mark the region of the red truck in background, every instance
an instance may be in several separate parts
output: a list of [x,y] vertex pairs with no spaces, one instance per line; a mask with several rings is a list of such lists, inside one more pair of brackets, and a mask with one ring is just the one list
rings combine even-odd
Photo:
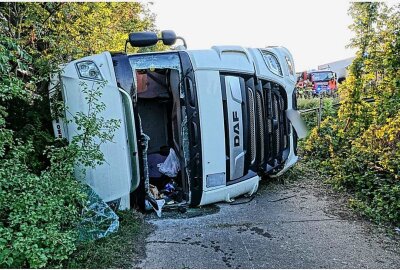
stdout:
[[299,95],[300,96],[310,97],[311,96],[313,97],[321,95],[326,95],[331,96],[336,93],[337,87],[337,79],[336,73],[330,70],[313,70],[309,71],[305,71],[298,73],[297,82],[297,87]]

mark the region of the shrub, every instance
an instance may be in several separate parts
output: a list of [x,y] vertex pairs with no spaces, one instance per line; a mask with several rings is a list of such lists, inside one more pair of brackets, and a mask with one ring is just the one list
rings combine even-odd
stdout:
[[75,249],[76,232],[75,228],[79,219],[79,211],[85,200],[85,195],[81,190],[80,184],[75,180],[73,164],[66,147],[48,152],[51,157],[51,167],[39,175],[31,173],[27,165],[31,154],[34,150],[31,143],[13,145],[6,157],[2,159],[0,166],[0,177],[1,181],[0,192],[0,266],[13,268],[22,267],[40,268],[47,266],[58,267]]
[[[107,120],[97,116],[106,106],[102,103],[98,102],[103,84],[95,88],[89,88],[83,83],[81,91],[85,94],[90,110],[88,114],[80,113],[73,118],[82,132],[67,145],[61,141],[54,141],[53,144],[59,144],[58,147],[48,145],[44,155],[35,148],[33,140],[35,136],[27,136],[23,140],[16,137],[17,132],[7,128],[7,107],[1,105],[10,100],[11,105],[17,101],[28,102],[29,94],[26,90],[26,84],[32,83],[32,78],[22,78],[15,74],[12,66],[28,67],[31,59],[11,40],[5,39],[6,43],[0,43],[6,50],[0,50],[1,67],[12,79],[7,76],[0,77],[0,85],[10,90],[0,93],[0,166],[0,267],[25,268],[59,267],[76,248],[76,243],[78,235],[76,228],[81,218],[81,211],[86,201],[86,194],[80,183],[74,178],[78,162],[84,166],[96,166],[105,160],[98,144],[112,140],[115,129],[119,127],[119,121],[111,119]],[[37,156],[43,156],[47,161],[48,166],[38,171],[42,166]],[[40,125],[32,128],[32,134],[39,134],[43,132]],[[46,145],[42,145],[39,149],[43,149]]]
[[[123,51],[127,33],[134,31],[156,30],[154,24],[154,17],[145,4],[136,2],[122,3],[19,3],[9,2],[0,4],[0,267],[58,267],[75,248],[76,234],[74,230],[79,217],[84,199],[79,183],[73,178],[73,164],[80,163],[84,165],[94,166],[104,160],[97,143],[92,139],[95,135],[100,143],[112,139],[113,129],[117,127],[118,121],[96,117],[97,109],[104,109],[103,104],[97,104],[90,114],[76,115],[75,119],[81,127],[83,136],[79,136],[69,145],[53,139],[47,89],[49,74],[55,72],[60,64],[90,54],[98,53],[105,50],[112,51]],[[86,88],[88,94],[96,99],[96,92]],[[136,52],[138,48],[128,48],[128,52]]]
[[[59,266],[75,248],[75,226],[79,219],[79,211],[85,197],[81,190],[80,185],[74,178],[74,161],[76,157],[73,152],[73,147],[50,148],[47,152],[47,156],[39,153],[33,141],[35,134],[41,134],[40,127],[33,127],[30,136],[18,139],[16,135],[20,130],[15,131],[8,128],[10,107],[16,104],[29,104],[34,96],[28,91],[27,86],[35,84],[35,79],[30,76],[23,76],[19,74],[29,74],[32,58],[11,39],[2,37],[0,44],[0,68],[7,76],[0,77],[0,111],[0,267],[32,267]],[[37,156],[44,156],[48,161],[49,167],[38,172],[40,161]],[[46,146],[42,145],[41,150]]]
[[[351,204],[373,220],[379,223],[388,223],[396,226],[400,226],[400,116],[399,112],[400,106],[400,65],[399,56],[400,40],[398,36],[400,29],[400,4],[389,9],[383,3],[355,3],[350,7],[350,12],[355,21],[351,27],[356,34],[350,45],[359,49],[357,55],[350,68],[350,73],[346,81],[339,87],[340,101],[340,107],[336,118],[323,121],[319,130],[314,129],[304,145],[306,157],[310,160],[316,160],[321,167],[332,175],[332,182],[336,187],[345,188],[353,193],[355,198]],[[367,103],[364,98],[374,97],[374,103]]]

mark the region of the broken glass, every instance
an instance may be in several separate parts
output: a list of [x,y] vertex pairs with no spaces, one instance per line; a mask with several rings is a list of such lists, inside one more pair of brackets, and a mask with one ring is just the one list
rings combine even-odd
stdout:
[[82,219],[78,227],[78,232],[79,234],[78,241],[82,242],[99,239],[100,238],[105,237],[114,232],[118,231],[119,225],[119,219],[115,212],[108,206],[90,186],[86,185],[85,184],[84,189],[88,196],[87,202],[82,211]]
[[[190,144],[189,137],[187,121],[188,122],[186,111],[185,108],[182,111],[182,115],[183,119],[182,121],[181,130],[182,146],[185,163],[185,170],[187,178],[188,186],[190,186],[190,180],[191,182],[189,168],[188,164],[190,159],[190,154],[189,150]],[[191,193],[189,189],[189,202],[191,199]]]
[[129,58],[130,63],[133,70],[154,69],[174,69],[179,70],[181,69],[180,64],[180,60],[178,54],[174,53],[166,53],[164,54],[153,54],[135,55],[131,55]]

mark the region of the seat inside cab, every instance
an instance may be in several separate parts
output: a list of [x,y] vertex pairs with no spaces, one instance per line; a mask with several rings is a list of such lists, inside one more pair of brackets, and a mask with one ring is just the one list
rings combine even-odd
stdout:
[[147,187],[145,188],[154,199],[165,199],[166,206],[185,203],[188,199],[188,193],[187,186],[184,182],[183,174],[185,163],[181,145],[182,139],[181,132],[182,118],[180,102],[180,75],[179,70],[173,69],[143,69],[141,70],[136,70],[137,86],[137,108],[143,133],[148,136],[148,145],[145,163],[149,175]]

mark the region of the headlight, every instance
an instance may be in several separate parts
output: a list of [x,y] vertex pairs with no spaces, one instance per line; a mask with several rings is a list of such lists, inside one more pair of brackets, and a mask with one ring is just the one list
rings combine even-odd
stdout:
[[294,68],[292,63],[290,59],[286,56],[285,55],[285,59],[287,63],[289,69],[289,73],[294,76]]
[[207,175],[206,180],[206,184],[207,188],[220,186],[225,185],[226,185],[225,173],[214,173],[216,174],[211,174]]
[[103,78],[97,66],[94,62],[90,61],[84,61],[76,63],[76,67],[78,71],[79,77],[84,79],[97,80],[101,81],[104,79]]
[[269,69],[272,70],[270,71],[276,74],[276,75],[283,76],[282,69],[276,56],[269,52],[265,50],[261,50],[262,56],[263,54],[264,61]]

